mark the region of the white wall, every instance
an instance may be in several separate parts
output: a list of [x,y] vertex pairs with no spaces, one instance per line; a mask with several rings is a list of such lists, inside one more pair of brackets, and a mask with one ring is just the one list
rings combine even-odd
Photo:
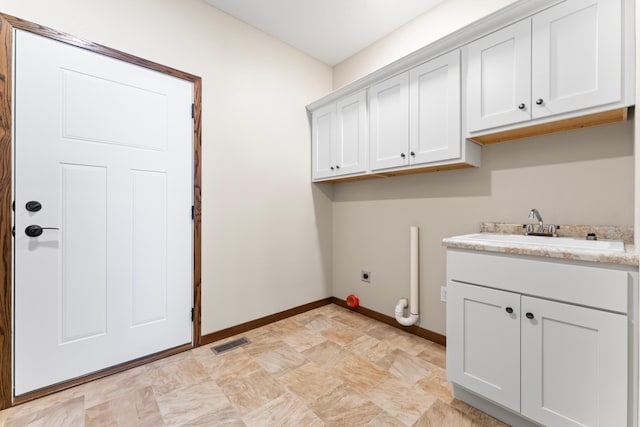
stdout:
[[332,84],[332,70],[325,65],[197,0],[0,0],[0,11],[197,75],[203,78],[203,175],[202,330],[205,334],[329,296],[331,292],[332,211],[331,188],[310,185],[310,133],[304,106],[329,92]]
[[[634,137],[633,121],[483,147],[481,168],[336,184],[334,188],[333,295],[344,299],[349,293],[357,293],[363,306],[391,316],[398,298],[409,295],[409,225],[421,227],[421,286],[419,326],[442,334],[446,332],[444,303],[440,302],[440,287],[446,285],[445,250],[440,244],[443,237],[477,232],[481,221],[524,223],[531,208],[538,208],[547,223],[618,225],[631,226],[634,222]],[[347,84],[443,36],[512,2],[508,0],[450,0],[334,67],[334,88]],[[363,284],[359,279],[361,269],[372,271],[371,284]]]
[[517,0],[446,0],[430,11],[418,17],[344,61],[334,66],[333,87],[337,89],[419,49],[491,13],[516,1]]

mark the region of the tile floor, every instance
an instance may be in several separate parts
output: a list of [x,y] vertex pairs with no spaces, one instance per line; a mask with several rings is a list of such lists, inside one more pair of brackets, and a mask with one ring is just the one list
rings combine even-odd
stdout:
[[331,304],[243,334],[251,343],[216,356],[210,349],[215,343],[68,390],[0,412],[0,426],[291,426],[302,427],[325,426],[379,426],[496,427],[505,425],[452,397],[445,377],[445,349],[441,346]]

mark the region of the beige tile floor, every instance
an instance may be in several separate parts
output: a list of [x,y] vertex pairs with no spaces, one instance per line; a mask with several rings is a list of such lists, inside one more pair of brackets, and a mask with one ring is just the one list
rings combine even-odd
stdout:
[[243,334],[251,343],[216,356],[209,348],[227,340],[183,353],[0,412],[0,426],[310,426],[381,426],[496,427],[505,425],[485,414],[453,398],[445,376],[445,348],[332,304]]

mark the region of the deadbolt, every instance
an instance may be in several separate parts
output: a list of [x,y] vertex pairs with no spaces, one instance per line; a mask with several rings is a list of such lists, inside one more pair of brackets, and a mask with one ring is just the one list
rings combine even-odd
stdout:
[[37,212],[41,210],[42,206],[40,202],[36,201],[30,201],[26,203],[26,210],[30,212]]

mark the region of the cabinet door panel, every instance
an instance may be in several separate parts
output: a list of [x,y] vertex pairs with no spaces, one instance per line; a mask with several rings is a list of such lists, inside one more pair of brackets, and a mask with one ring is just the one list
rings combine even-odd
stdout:
[[[618,426],[627,425],[627,316],[524,296],[522,300],[522,414],[545,425],[562,426]],[[531,313],[535,318],[527,319],[525,313]]]
[[335,104],[330,105],[319,109],[312,113],[312,179],[320,179],[336,175],[333,166],[333,153],[335,149],[336,129],[336,121]]
[[459,157],[461,148],[460,115],[460,54],[457,50],[410,70],[410,138],[411,164],[418,164],[445,160]]
[[532,61],[532,97],[533,101],[542,100],[541,104],[534,103],[531,117],[536,118],[620,101],[622,96],[621,78],[622,29],[620,0],[570,0],[533,16]]
[[[462,284],[449,281],[447,293],[447,374],[449,380],[515,411],[520,411],[520,295],[482,287]],[[507,312],[508,307],[512,309],[512,313]]]
[[337,102],[337,126],[336,155],[337,175],[342,175],[366,171],[366,92],[363,91],[359,93]]
[[370,164],[372,170],[408,165],[409,131],[409,110],[408,73],[404,73],[369,88],[370,114]]
[[[531,43],[531,21],[527,19],[486,36],[468,45],[466,74],[467,82],[467,127],[470,132],[523,121],[530,119]],[[518,108],[522,104],[524,108]]]

